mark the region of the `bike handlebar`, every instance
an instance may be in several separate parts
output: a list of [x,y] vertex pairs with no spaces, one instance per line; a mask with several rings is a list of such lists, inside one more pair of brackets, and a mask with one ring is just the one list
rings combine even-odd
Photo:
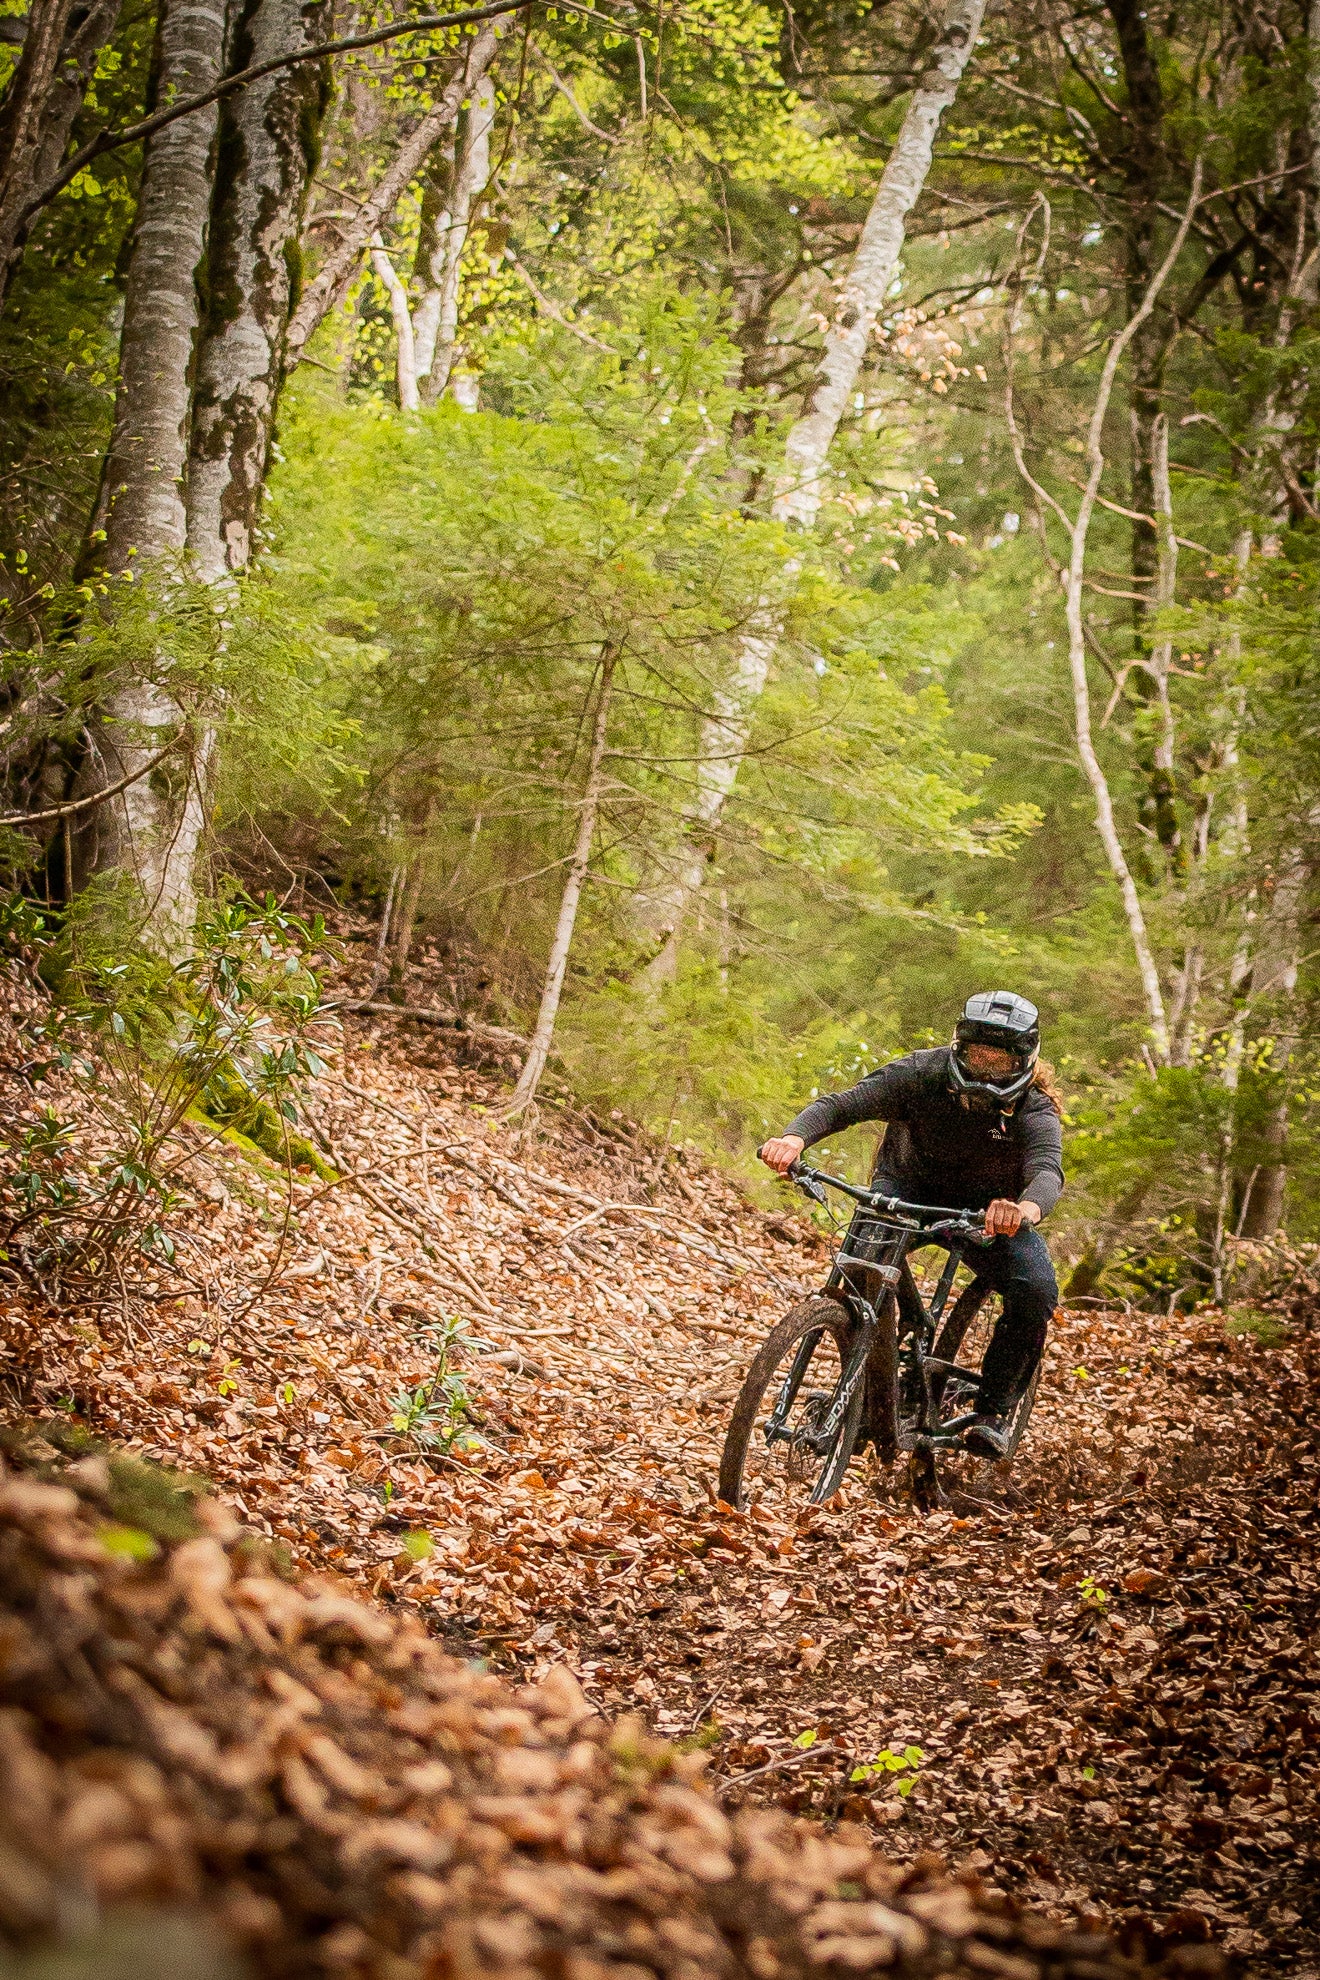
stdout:
[[814,1185],[827,1185],[835,1188],[867,1208],[920,1221],[931,1220],[930,1230],[947,1229],[983,1242],[993,1241],[984,1228],[984,1213],[958,1208],[915,1204],[849,1183],[845,1180],[817,1170],[797,1161],[786,1172],[787,1179],[795,1182],[817,1201],[824,1201],[824,1197]]

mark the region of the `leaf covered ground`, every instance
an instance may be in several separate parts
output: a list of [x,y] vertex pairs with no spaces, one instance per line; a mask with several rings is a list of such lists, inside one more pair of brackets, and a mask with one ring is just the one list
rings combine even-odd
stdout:
[[[199,1150],[175,1264],[99,1306],[44,1311],[27,1284],[6,1287],[7,1380],[24,1465],[53,1465],[73,1429],[214,1482],[220,1504],[332,1598],[369,1596],[453,1653],[526,1683],[567,1665],[597,1714],[641,1713],[652,1733],[698,1754],[726,1812],[777,1806],[871,1833],[897,1866],[943,1862],[1082,1928],[1126,1921],[1131,1941],[1165,1952],[1214,1940],[1254,1973],[1320,1974],[1317,1811],[1316,1352],[1304,1325],[1274,1343],[1225,1336],[1222,1320],[1091,1310],[1058,1321],[1029,1444],[1010,1474],[968,1469],[951,1512],[914,1513],[898,1483],[858,1470],[832,1507],[793,1518],[720,1509],[712,1485],[728,1406],[752,1349],[787,1302],[819,1281],[827,1251],[805,1224],[751,1210],[725,1180],[611,1122],[547,1104],[534,1130],[499,1125],[500,1074],[455,1063],[453,1036],[387,1020],[352,1020],[312,1110],[340,1183],[300,1178],[290,1216],[279,1179],[236,1151]],[[457,1314],[476,1339],[449,1364],[471,1399],[438,1381],[437,1326]],[[1029,1980],[1040,1960],[986,1943],[972,1964]],[[313,1761],[300,1822],[327,1791]]]

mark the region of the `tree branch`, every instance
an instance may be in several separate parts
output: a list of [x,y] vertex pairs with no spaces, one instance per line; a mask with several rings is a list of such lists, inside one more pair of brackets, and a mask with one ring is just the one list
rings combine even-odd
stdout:
[[489,0],[489,4],[471,10],[420,16],[408,22],[398,22],[361,34],[316,44],[258,63],[227,77],[208,90],[115,131],[107,128],[88,140],[32,198],[23,210],[19,225],[25,225],[90,163],[108,152],[147,139],[170,124],[216,102],[279,70],[307,61],[315,61],[336,54],[372,47],[409,35],[489,20],[537,5],[537,0]]
[[149,773],[178,746],[185,733],[180,730],[168,744],[137,769],[109,786],[82,798],[35,812],[23,812],[0,816],[0,827],[23,827],[71,816],[96,807],[114,797]]

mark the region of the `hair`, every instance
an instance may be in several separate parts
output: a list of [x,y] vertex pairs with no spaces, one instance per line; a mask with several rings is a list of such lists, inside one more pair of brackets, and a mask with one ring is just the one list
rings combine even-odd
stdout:
[[1033,1075],[1032,1086],[1041,1092],[1057,1114],[1062,1115],[1064,1098],[1054,1067],[1047,1061],[1038,1058]]

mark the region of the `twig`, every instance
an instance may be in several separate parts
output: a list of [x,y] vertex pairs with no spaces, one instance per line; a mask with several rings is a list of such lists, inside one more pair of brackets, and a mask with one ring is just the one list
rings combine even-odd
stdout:
[[717,1784],[717,1795],[721,1798],[733,1789],[742,1786],[755,1779],[771,1773],[786,1771],[814,1759],[825,1757],[825,1752],[814,1745],[808,1748],[727,1779]]
[[609,355],[614,355],[612,347],[598,339],[572,321],[540,288],[512,249],[506,246],[505,260],[528,289],[538,307],[552,319],[580,340],[595,349]]
[[725,1680],[716,1689],[694,1715],[689,1725],[688,1730],[689,1735],[695,1732],[702,1721],[713,1709],[728,1687],[729,1680]]
[[[461,1264],[446,1251],[425,1228],[405,1217],[367,1185],[361,1177],[349,1175],[345,1177],[371,1205],[420,1242],[424,1252],[438,1257],[452,1272],[483,1314],[491,1318],[499,1318],[497,1311],[490,1303],[481,1288]],[[322,1128],[321,1133],[332,1158],[345,1170],[348,1166],[336,1149],[330,1136]],[[395,1185],[391,1185],[415,1211],[416,1205]]]
[[24,826],[72,816],[102,804],[148,774],[168,755],[175,749],[186,733],[180,730],[169,743],[137,769],[110,786],[82,798],[34,812],[22,812],[0,816],[0,826]]
[[442,1009],[368,1000],[347,1000],[327,1006],[328,1010],[402,1018],[432,1024],[483,1040],[487,1039],[505,1046],[525,1051],[529,1045],[526,1039],[501,1027],[487,1025],[458,1013]]

